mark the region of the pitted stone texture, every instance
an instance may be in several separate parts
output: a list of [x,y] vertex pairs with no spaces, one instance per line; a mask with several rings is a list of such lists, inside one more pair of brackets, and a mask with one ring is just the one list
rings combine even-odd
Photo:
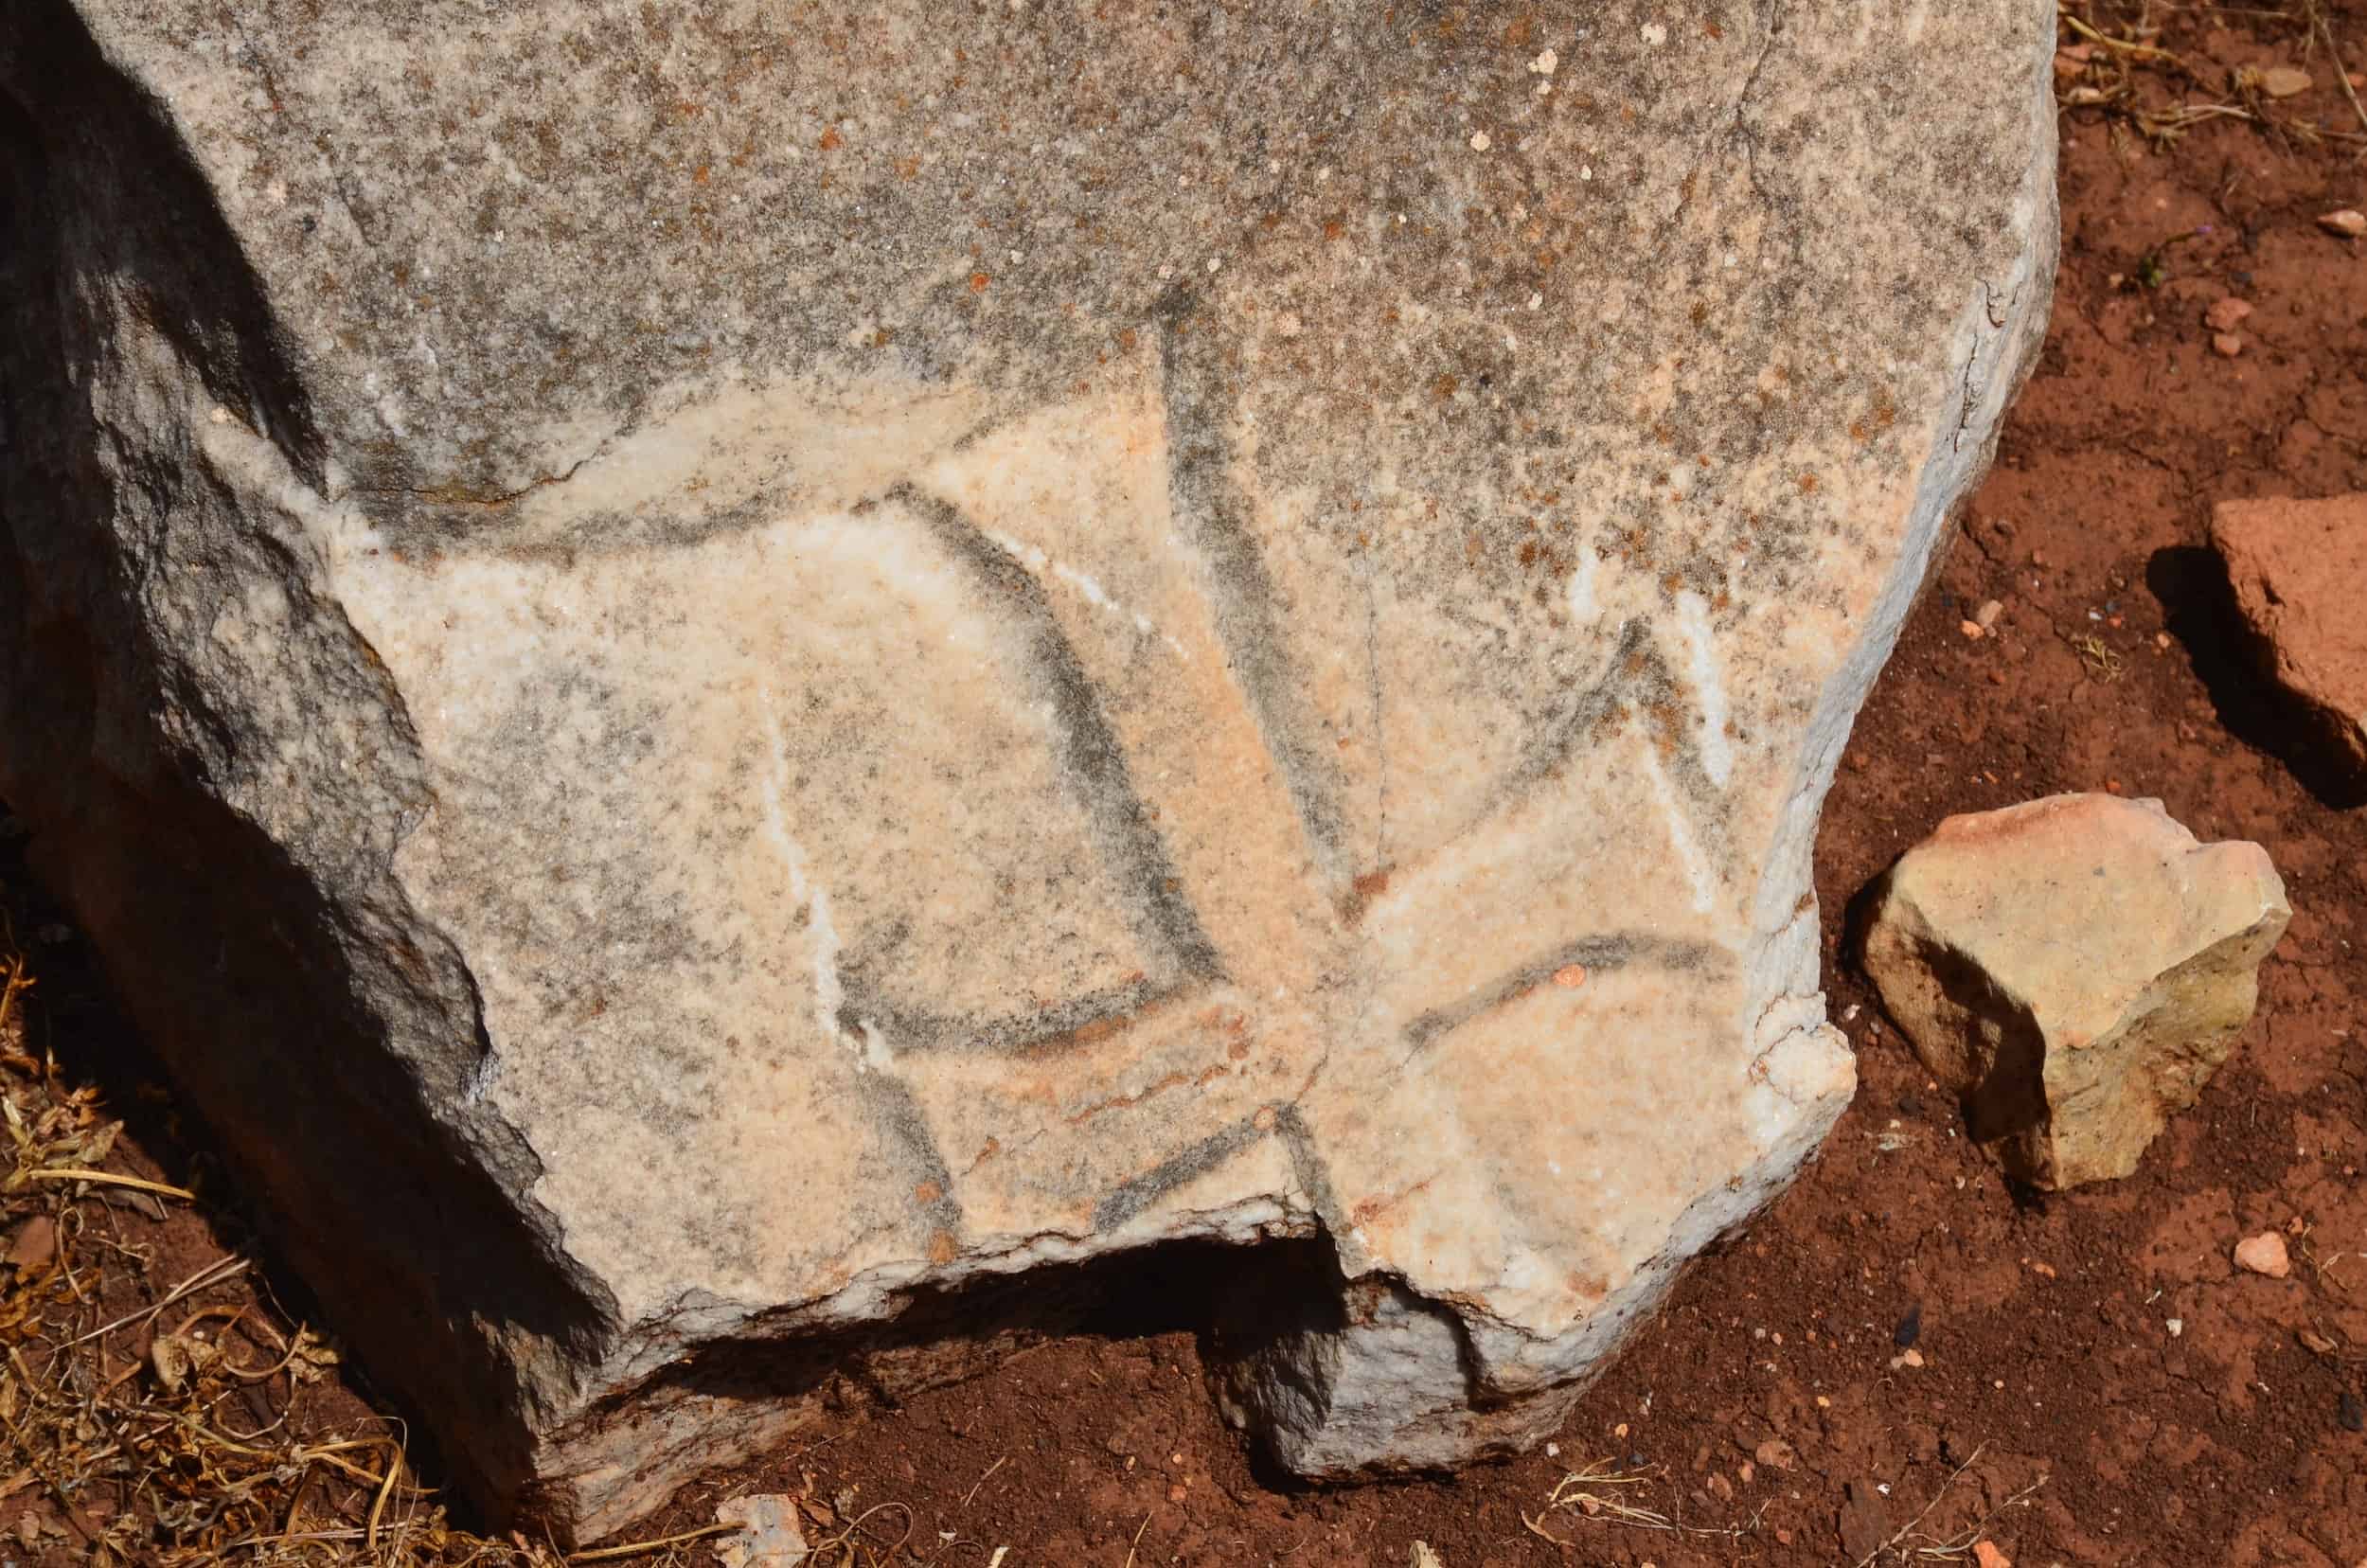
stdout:
[[2129,1175],[2170,1114],[2190,1105],[2231,1053],[2256,1003],[2256,971],[2291,918],[2281,882],[2263,848],[2247,841],[2201,845],[2154,801],[2073,793],[1948,819],[1889,872],[1864,942],[1865,968],[1933,1077],[1966,1099],[1971,1131],[2020,1179],[2049,1190]]
[[2367,790],[2367,619],[2359,610],[2367,598],[2367,492],[2315,500],[2269,499],[2221,502],[2214,509],[2211,539],[2225,561],[2239,610],[2261,643],[2268,672],[2309,715],[2328,754],[2352,790]]
[[1882,16],[1808,6],[1519,8],[637,5],[21,0],[0,21],[14,209],[9,280],[6,633],[6,786],[195,1095],[260,1177],[339,1323],[416,1397],[481,1495],[597,1535],[694,1468],[810,1418],[839,1362],[887,1384],[943,1368],[919,1327],[957,1287],[1174,1239],[1326,1238],[1329,1294],[1248,1335],[1227,1396],[1293,1465],[1325,1475],[1441,1462],[1534,1439],[1694,1251],[1780,1189],[1840,1113],[1853,1069],[1823,1015],[1808,857],[1829,772],[1952,505],[1979,474],[2046,314],[2055,243],[2049,7],[1991,0]]

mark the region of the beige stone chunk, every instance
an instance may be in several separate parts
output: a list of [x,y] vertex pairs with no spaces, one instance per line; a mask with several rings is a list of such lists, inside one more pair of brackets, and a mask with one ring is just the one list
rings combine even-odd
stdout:
[[2338,769],[2349,784],[2367,788],[2367,619],[2358,607],[2367,600],[2367,492],[2316,500],[2270,499],[2222,502],[2215,508],[2210,536],[2226,563],[2238,608],[2260,643],[2266,673],[2299,704]]
[[2257,970],[2291,917],[2281,882],[2263,848],[2246,842],[2201,845],[2155,801],[2073,793],[1949,819],[1890,871],[1864,942],[1864,966],[1929,1070],[1966,1100],[1973,1137],[1993,1149],[2013,1175],[2050,1190],[2128,1175],[2169,1114],[2191,1104],[2227,1057],[2255,1004]]

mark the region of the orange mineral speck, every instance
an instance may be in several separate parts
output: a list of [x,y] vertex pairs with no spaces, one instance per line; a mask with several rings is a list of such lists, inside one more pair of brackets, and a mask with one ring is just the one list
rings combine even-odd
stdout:
[[1582,986],[1589,975],[1584,965],[1572,964],[1561,967],[1553,972],[1552,979],[1554,984],[1560,989],[1574,989]]

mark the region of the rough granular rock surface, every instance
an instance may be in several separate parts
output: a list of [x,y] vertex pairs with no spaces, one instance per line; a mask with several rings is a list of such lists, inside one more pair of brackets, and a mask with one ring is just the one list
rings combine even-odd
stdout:
[[1184,1238],[1242,1244],[1224,1399],[1289,1467],[1325,1477],[1452,1461],[1538,1439],[1691,1253],[1753,1212],[1814,1150],[1854,1081],[1822,1009],[1807,857],[1833,759],[2044,323],[2055,254],[2050,6],[2000,0],[1873,15],[1843,7],[1229,7],[304,4],[24,0],[0,16],[0,145],[7,149],[0,782],[202,1107],[273,1198],[287,1244],[379,1374],[410,1393],[481,1500],[596,1537],[697,1467],[790,1431],[845,1394],[943,1375],[989,1320],[1020,1334],[1054,1310],[1038,1271]]
[[2292,913],[2267,850],[2248,841],[2201,845],[2155,800],[2072,793],[1947,819],[1887,873],[1862,946],[1866,971],[1928,1069],[1966,1101],[1970,1131],[2018,1178],[2047,1191],[2129,1175],[2169,1115],[2191,1105],[2232,1052],[2257,1002],[2257,970],[2284,934]]

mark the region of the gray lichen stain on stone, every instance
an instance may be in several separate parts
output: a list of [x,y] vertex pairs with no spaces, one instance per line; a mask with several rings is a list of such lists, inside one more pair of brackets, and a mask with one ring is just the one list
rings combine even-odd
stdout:
[[[184,115],[239,116],[253,151],[217,176],[264,244],[258,260],[280,293],[312,307],[342,450],[383,453],[355,467],[361,486],[507,494],[564,469],[583,444],[566,432],[627,428],[667,383],[727,364],[800,376],[850,350],[923,380],[972,375],[1040,400],[1089,370],[1112,327],[1142,323],[1172,278],[1255,279],[1256,310],[1297,314],[1327,366],[1326,429],[1357,409],[1400,409],[1417,424],[1443,431],[1447,410],[1405,409],[1406,392],[1449,376],[1490,394],[1468,412],[1501,433],[1556,404],[1605,404],[1685,336],[1685,316],[1723,272],[1710,249],[1738,200],[1708,189],[1737,184],[1779,234],[1783,295],[1738,312],[1711,298],[1713,316],[1743,336],[1815,319],[1836,342],[1882,340],[1850,283],[1802,268],[1825,193],[1787,187],[1815,106],[1777,96],[1804,22],[1773,15],[1675,24],[1663,46],[1639,42],[1653,9],[1629,3],[1590,11],[1580,41],[1543,16],[1474,9],[1322,21],[1243,8],[1173,17],[930,7],[718,7],[685,19],[616,0],[528,19],[440,3],[388,9],[347,46],[383,54],[376,78],[316,56],[307,28],[252,26],[228,62],[240,90],[189,96]],[[1575,370],[1522,371],[1496,328],[1533,336],[1526,299],[1548,293],[1547,321],[1619,288],[1627,241],[1597,232],[1640,211],[1667,214],[1665,303],[1592,330],[1593,353]],[[1955,212],[1895,211],[1902,228],[1944,223],[1949,249],[1973,249],[1999,199],[1989,169],[1971,161]],[[1668,84],[1678,72],[1763,85],[1730,116]],[[1549,38],[1567,60],[1545,97],[1526,64]],[[1409,320],[1401,296],[1415,278],[1439,319]],[[1948,92],[1945,62],[1927,62],[1919,91]],[[187,29],[193,69],[214,39]],[[120,27],[170,27],[125,11]],[[435,67],[413,45],[437,37]]]

